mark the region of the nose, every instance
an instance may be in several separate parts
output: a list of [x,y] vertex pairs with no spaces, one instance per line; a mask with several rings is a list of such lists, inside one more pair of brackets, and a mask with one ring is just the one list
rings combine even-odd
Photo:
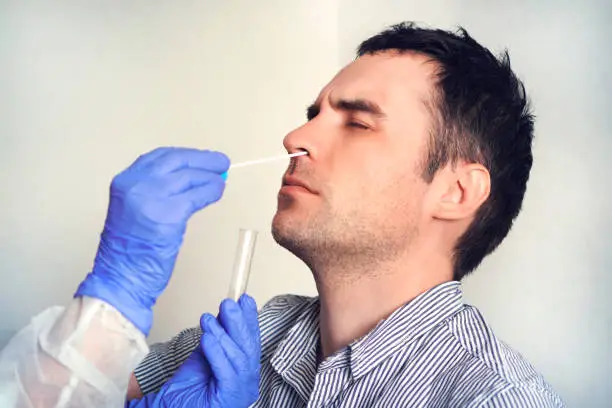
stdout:
[[312,134],[310,123],[308,122],[297,128],[286,135],[283,140],[283,144],[285,148],[289,153],[293,153],[306,150],[311,158],[316,157],[315,141]]

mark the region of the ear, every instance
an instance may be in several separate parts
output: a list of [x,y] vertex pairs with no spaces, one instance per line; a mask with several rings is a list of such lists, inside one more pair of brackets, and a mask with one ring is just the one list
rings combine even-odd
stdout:
[[488,171],[484,166],[474,163],[457,164],[454,168],[448,167],[440,180],[443,184],[434,213],[434,217],[438,219],[449,220],[458,220],[467,218],[473,216],[490,194],[490,175]]

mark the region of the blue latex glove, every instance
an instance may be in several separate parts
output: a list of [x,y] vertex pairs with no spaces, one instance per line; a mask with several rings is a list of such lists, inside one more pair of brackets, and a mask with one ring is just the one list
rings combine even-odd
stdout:
[[220,199],[226,183],[220,175],[228,170],[230,161],[223,153],[183,148],[159,148],[138,158],[132,165],[113,179],[110,189],[110,199],[107,216],[93,268],[77,290],[74,296],[88,296],[101,299],[112,305],[147,336],[152,324],[152,308],[158,297],[167,286],[181,245],[188,220],[195,212]]
[[149,394],[142,399],[126,402],[125,408],[158,408],[163,407],[186,408],[235,408],[248,407],[257,400],[259,391],[260,366],[261,348],[257,309],[254,299],[244,294],[237,303],[230,299],[226,299],[221,303],[218,320],[208,313],[201,316],[200,323],[203,333],[200,344],[174,375],[160,390],[158,394]]

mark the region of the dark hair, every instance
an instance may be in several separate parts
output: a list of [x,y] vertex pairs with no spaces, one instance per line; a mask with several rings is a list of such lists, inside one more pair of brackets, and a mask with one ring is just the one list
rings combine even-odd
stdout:
[[499,59],[477,42],[460,26],[457,33],[436,29],[419,28],[413,23],[405,22],[395,25],[363,42],[358,48],[357,57],[384,51],[413,52],[427,56],[436,64],[435,89],[428,105],[432,113],[433,123],[427,159],[425,163],[423,176],[429,183],[438,170],[449,163],[465,160],[483,165],[488,169],[491,179],[491,190],[488,198],[477,211],[475,218],[464,234],[459,238],[454,249],[454,279],[459,280],[476,268],[487,255],[494,251],[506,236],[520,211],[533,159],[531,150],[534,117],[530,109],[523,84],[511,70],[508,52],[504,51]]

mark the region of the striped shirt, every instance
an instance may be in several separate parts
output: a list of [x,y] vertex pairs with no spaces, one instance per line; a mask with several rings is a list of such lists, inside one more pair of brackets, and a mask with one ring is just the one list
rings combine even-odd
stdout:
[[[453,281],[436,286],[398,309],[367,334],[318,364],[317,355],[319,347],[319,299],[289,295],[275,297],[263,307],[259,315],[262,345],[260,397],[253,407],[564,407],[562,400],[526,360],[495,336],[477,309],[464,303],[459,282]],[[134,373],[144,393],[154,392],[168,379],[199,343],[200,329],[187,329],[170,341],[152,346],[151,351]]]

